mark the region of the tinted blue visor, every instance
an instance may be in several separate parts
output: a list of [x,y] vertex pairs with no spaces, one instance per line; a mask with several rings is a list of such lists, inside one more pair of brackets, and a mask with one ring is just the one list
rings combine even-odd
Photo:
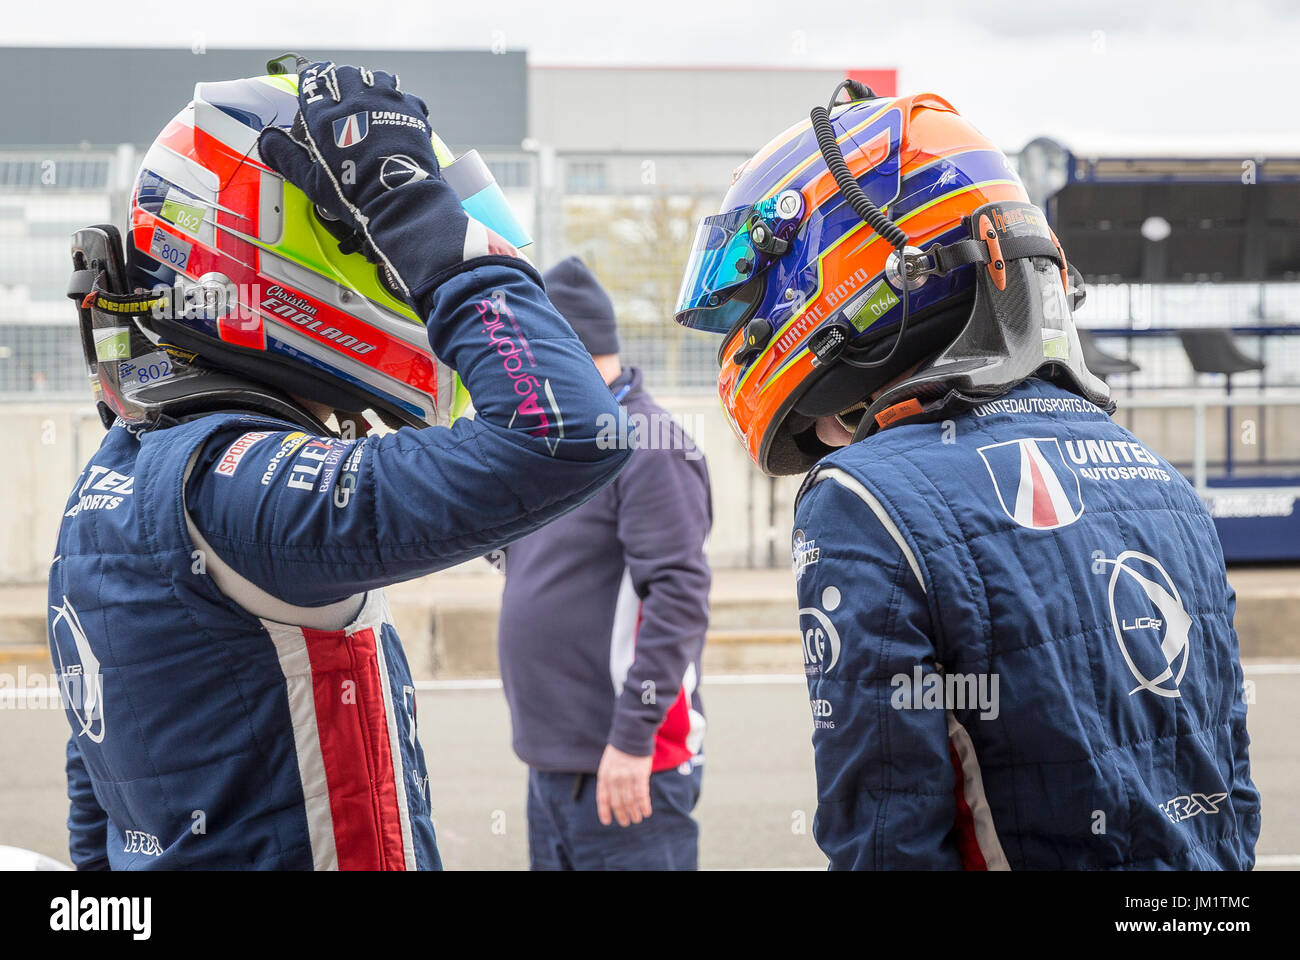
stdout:
[[761,219],[753,207],[745,206],[726,213],[704,218],[698,228],[679,292],[675,312],[676,321],[686,327],[721,334],[727,333],[750,303],[733,303],[736,293],[755,276],[758,257],[750,236],[751,227]]

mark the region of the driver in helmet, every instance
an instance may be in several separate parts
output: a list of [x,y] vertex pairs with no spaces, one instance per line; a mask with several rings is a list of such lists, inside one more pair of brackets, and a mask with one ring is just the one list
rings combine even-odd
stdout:
[[797,499],[792,556],[812,717],[818,794],[815,839],[835,869],[1245,869],[1253,866],[1261,799],[1251,780],[1234,604],[1213,522],[1195,492],[1170,464],[1112,420],[1108,387],[1085,368],[1072,317],[1082,290],[1042,212],[1031,205],[1008,159],[939,96],[879,97],[849,81],[850,97],[787,129],[740,168],[718,214],[701,223],[680,292],[677,322],[720,335],[718,388],[724,408],[754,462],[769,475],[807,474]]
[[[626,438],[598,444],[598,425],[617,421],[618,406],[581,343],[548,301],[537,273],[502,235],[519,232],[508,217],[489,224],[471,216],[442,174],[455,160],[432,134],[425,104],[382,71],[320,62],[290,74],[202,85],[150,149],[138,175],[124,247],[113,227],[87,228],[74,237],[74,290],[107,437],[81,473],[65,510],[49,581],[51,645],[72,727],[67,753],[72,860],[81,868],[433,869],[440,866],[431,816],[429,779],[417,734],[415,688],[381,588],[455,564],[521,537],[583,502],[614,477],[631,451]],[[444,425],[454,370],[476,406],[477,418]],[[368,435],[368,417],[401,429]]]

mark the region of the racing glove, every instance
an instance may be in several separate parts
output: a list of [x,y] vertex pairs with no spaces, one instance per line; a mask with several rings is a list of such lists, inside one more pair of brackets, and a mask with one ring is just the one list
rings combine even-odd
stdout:
[[426,104],[418,97],[402,92],[396,75],[325,61],[304,66],[299,75],[298,113],[290,130],[269,126],[259,135],[258,148],[263,161],[300,189],[327,215],[336,219],[354,236],[340,246],[360,250],[381,267],[394,290],[422,316],[429,316],[428,297],[443,281],[482,262],[505,261],[535,276],[534,271],[508,243],[466,214],[455,192],[442,178],[432,142]]

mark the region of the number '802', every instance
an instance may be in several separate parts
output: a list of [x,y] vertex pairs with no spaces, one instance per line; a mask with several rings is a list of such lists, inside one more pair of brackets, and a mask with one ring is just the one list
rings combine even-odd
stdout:
[[171,374],[170,363],[167,359],[158,362],[139,366],[136,371],[139,384],[145,384],[167,377]]
[[159,259],[181,269],[185,267],[188,256],[188,251],[164,241],[160,243],[157,255]]

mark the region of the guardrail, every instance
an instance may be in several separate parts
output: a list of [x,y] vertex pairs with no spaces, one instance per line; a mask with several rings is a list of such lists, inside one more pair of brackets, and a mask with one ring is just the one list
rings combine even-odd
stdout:
[[[1197,492],[1203,495],[1209,488],[1207,421],[1207,411],[1211,408],[1257,407],[1261,408],[1284,407],[1300,407],[1300,390],[1273,389],[1253,391],[1249,393],[1210,393],[1199,391],[1168,395],[1149,396],[1142,394],[1123,397],[1122,410],[1167,409],[1191,409],[1193,417],[1193,449],[1192,480]],[[1251,466],[1266,467],[1273,466],[1267,461],[1259,461]],[[1225,437],[1225,443],[1230,445],[1232,437]],[[1230,468],[1225,476],[1232,477]]]

